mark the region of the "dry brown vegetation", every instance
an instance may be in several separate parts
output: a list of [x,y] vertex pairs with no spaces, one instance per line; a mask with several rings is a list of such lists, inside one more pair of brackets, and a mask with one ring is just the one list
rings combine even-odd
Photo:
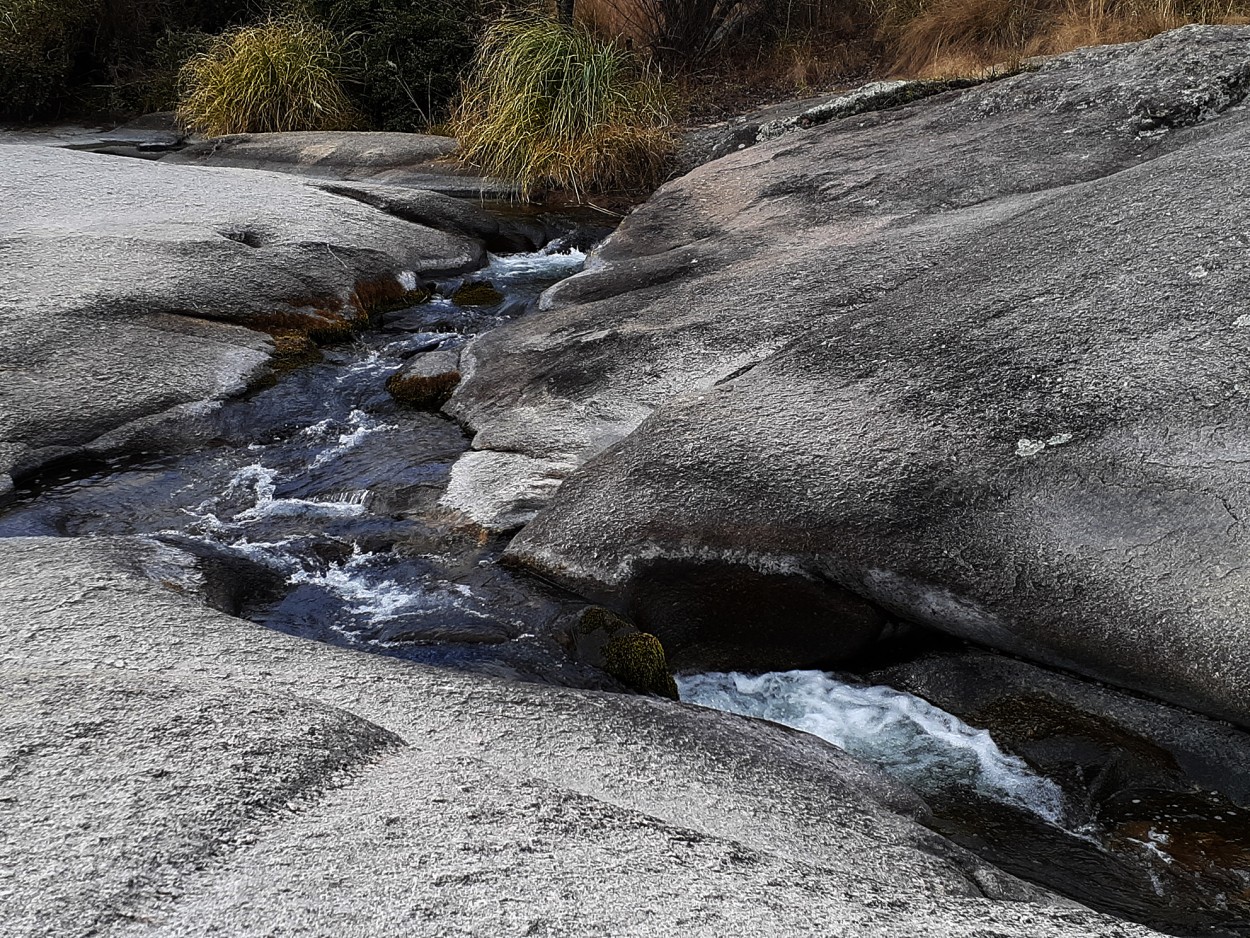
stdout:
[[692,71],[703,76],[694,84],[696,100],[711,69],[718,91],[731,94],[739,85],[749,98],[752,87],[786,93],[816,90],[876,75],[935,78],[980,76],[994,69],[1010,69],[1031,56],[1058,54],[1082,46],[1140,40],[1189,23],[1250,24],[1250,0],[837,0],[785,0],[578,0],[579,16],[599,31],[628,39],[634,46],[650,50],[671,72]]
[[1248,0],[1015,0],[929,0],[914,14],[887,25],[891,73],[924,77],[945,77],[974,74],[998,66],[1013,67],[1026,57],[1061,53],[1084,46],[1140,40],[1189,23],[1247,23],[1250,7]]

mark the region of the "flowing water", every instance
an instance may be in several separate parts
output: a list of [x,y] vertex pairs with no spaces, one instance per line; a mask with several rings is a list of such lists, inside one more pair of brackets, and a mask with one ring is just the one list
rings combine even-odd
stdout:
[[[510,573],[495,562],[506,541],[457,525],[438,504],[452,465],[469,446],[463,429],[443,415],[399,407],[385,390],[385,380],[415,354],[460,347],[474,335],[526,312],[545,288],[581,269],[586,255],[558,239],[541,251],[493,258],[486,270],[438,284],[430,301],[388,314],[353,342],[325,350],[322,360],[284,374],[271,386],[203,411],[183,450],[54,467],[23,484],[16,503],[0,514],[0,537],[141,535],[172,544],[195,558],[210,602],[228,612],[298,636],[429,663],[583,687],[613,687],[603,675],[570,659],[552,627],[576,599]],[[999,747],[988,734],[907,693],[843,682],[816,671],[765,675],[711,674],[680,678],[684,700],[784,723],[817,735],[889,771],[921,792],[934,808],[937,828],[1006,867],[1105,909],[1188,933],[1240,934],[1191,914],[1193,906],[1222,901],[1201,890],[1184,895],[1180,914],[1167,917],[1188,882],[1167,880],[1183,832],[1161,826],[1155,815],[1197,824],[1170,801],[1138,810],[1143,798],[1131,802],[1120,855],[1144,852],[1159,860],[1155,867],[1120,863],[1108,850],[1109,838],[1084,828],[1057,785]],[[460,307],[450,298],[466,280],[491,283],[503,296],[490,307]],[[1199,847],[1211,854],[1217,873],[1243,855],[1218,852],[1224,840],[1203,834]]]
[[[463,428],[444,416],[400,407],[384,389],[386,379],[415,354],[461,347],[470,337],[524,312],[545,287],[582,269],[585,253],[557,239],[539,252],[491,258],[487,269],[436,285],[435,297],[417,306],[385,314],[377,327],[348,344],[325,350],[322,361],[281,376],[273,386],[219,406],[206,416],[192,451],[92,465],[80,462],[44,473],[18,490],[18,503],[0,517],[0,536],[142,535],[160,539],[197,555],[210,581],[210,600],[227,611],[292,634],[417,660],[551,681],[594,685],[597,676],[569,661],[543,629],[562,609],[562,599],[536,583],[519,581],[493,562],[503,544],[457,529],[437,506],[452,464],[469,446]],[[466,280],[493,284],[503,297],[491,307],[459,307],[450,298]]]
[[1063,793],[1057,784],[1036,774],[1019,758],[1002,752],[987,730],[974,728],[916,696],[886,687],[849,684],[820,671],[789,671],[750,676],[736,673],[708,673],[677,678],[682,700],[743,715],[763,718],[811,733],[883,769],[925,795],[942,795],[972,789],[991,799],[1019,806],[1056,825],[1064,820]]
[[[885,686],[870,686],[814,670],[758,674],[712,673],[678,676],[683,701],[748,716],[766,719],[813,734],[879,767],[921,793],[933,812],[931,827],[1009,871],[1101,910],[1180,935],[1250,936],[1250,814],[1224,796],[1176,778],[1177,790],[1159,790],[1157,779],[1120,778],[1117,788],[1095,796],[1081,780],[1069,778],[1066,790],[1015,755],[1005,752],[987,730],[974,727],[917,696]],[[1050,745],[1057,755],[1065,744],[1056,737]],[[1080,744],[1073,749],[1074,764],[1080,761]]]

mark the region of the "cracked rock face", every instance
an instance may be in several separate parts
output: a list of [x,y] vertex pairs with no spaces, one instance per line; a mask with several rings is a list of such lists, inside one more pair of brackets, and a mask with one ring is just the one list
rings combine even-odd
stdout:
[[511,545],[512,557],[586,595],[623,609],[667,641],[697,644],[762,623],[764,645],[786,629],[785,616],[736,618],[729,602],[692,637],[653,575],[712,563],[730,570],[724,577],[687,577],[687,605],[714,602],[743,577],[774,583],[778,609],[801,592],[826,597],[802,611],[806,630],[824,607],[827,636],[812,647],[822,661],[863,644],[865,606],[1250,724],[1250,542],[1244,522],[1250,509],[1250,336],[1245,327],[1250,281],[1250,204],[1243,164],[1250,141],[1250,114],[1241,103],[1250,77],[1250,29],[1189,27],[1140,44],[1079,50],[1029,73],[895,110],[827,122],[709,164],[664,188],[610,238],[588,270],[546,296],[546,311],[481,337],[464,354],[468,377],[448,408],[477,429],[476,448],[583,463]]
[[[5,171],[0,178],[0,446],[0,498],[10,484],[9,477],[72,453],[133,423],[173,410],[173,424],[189,415],[180,409],[240,392],[263,369],[273,345],[258,329],[311,332],[348,330],[374,299],[402,290],[400,273],[428,275],[477,267],[485,254],[481,242],[469,235],[444,233],[361,203],[354,192],[346,196],[322,191],[295,177],[263,172],[171,165],[29,145],[0,146]],[[462,224],[455,225],[456,202],[441,200],[437,221],[456,231],[474,232],[475,213],[466,205]]]

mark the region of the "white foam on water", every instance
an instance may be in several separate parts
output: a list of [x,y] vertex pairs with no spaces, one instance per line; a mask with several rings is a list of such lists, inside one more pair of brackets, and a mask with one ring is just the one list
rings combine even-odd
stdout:
[[317,496],[314,500],[319,503],[341,504],[355,506],[362,506],[366,505],[370,492],[366,490],[349,490],[321,496]]
[[358,517],[364,512],[364,504],[334,501],[321,501],[302,499],[271,499],[234,515],[233,523],[242,524],[277,518],[312,517]]
[[433,612],[446,608],[451,598],[435,592],[411,588],[388,578],[380,580],[370,575],[372,565],[379,560],[377,555],[357,549],[344,563],[333,564],[323,571],[298,570],[289,577],[288,583],[313,585],[326,590],[341,599],[351,614],[365,617],[375,624],[390,621],[405,615]]
[[[364,513],[367,493],[346,493],[321,500],[275,498],[278,471],[257,463],[240,468],[232,475],[222,496],[205,501],[187,513],[199,519],[202,528],[216,532],[225,532],[235,527],[267,519],[307,516],[316,517],[357,517]],[[252,496],[253,504],[225,520],[221,519],[221,499],[244,494]]]
[[[339,435],[335,445],[319,454],[310,465],[310,469],[317,469],[333,461],[350,450],[355,448],[371,435],[398,429],[395,425],[380,423],[361,410],[353,409],[348,418],[348,426]],[[327,435],[326,421],[322,421],[302,431],[313,435],[314,430],[323,440]]]
[[239,468],[231,477],[227,485],[224,495],[229,496],[250,488],[257,504],[272,501],[276,488],[278,470],[266,467],[258,463]]
[[888,687],[850,685],[819,671],[789,671],[752,676],[736,673],[714,673],[677,677],[682,701],[748,716],[764,718],[811,733],[879,767],[925,794],[960,786],[973,787],[986,796],[1020,806],[1055,824],[1063,822],[1063,797],[1059,785],[1034,773],[1022,759],[1001,751],[987,730],[974,728],[920,698]]
[[533,279],[553,279],[566,277],[584,269],[587,254],[579,249],[566,247],[558,240],[550,243],[540,251],[502,256],[490,255],[488,267],[484,274],[486,279],[501,281],[511,281]]

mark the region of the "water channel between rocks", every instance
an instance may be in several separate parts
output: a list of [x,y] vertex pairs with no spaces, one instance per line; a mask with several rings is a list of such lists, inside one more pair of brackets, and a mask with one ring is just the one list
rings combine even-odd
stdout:
[[[386,379],[416,354],[461,348],[473,335],[526,312],[544,289],[583,267],[585,242],[557,239],[537,253],[493,257],[485,270],[436,284],[428,302],[384,314],[375,328],[278,378],[272,385],[222,405],[204,418],[197,445],[183,452],[129,455],[121,461],[54,466],[21,486],[16,503],[0,514],[0,537],[141,535],[172,545],[170,568],[145,571],[175,588],[195,588],[225,611],[290,634],[427,663],[573,686],[614,688],[609,678],[569,658],[554,627],[575,600],[497,565],[505,541],[451,523],[439,505],[453,462],[469,448],[464,429],[442,415],[401,407],[385,389]],[[885,769],[920,791],[934,808],[936,828],[1011,870],[1103,909],[1182,934],[1249,934],[1250,877],[1239,869],[1200,887],[1170,874],[1169,834],[1142,809],[1135,836],[1114,851],[1108,837],[1065,797],[1064,790],[980,731],[910,693],[843,682],[817,671],[767,675],[691,674],[679,679],[683,698],[690,702],[781,722],[820,736]],[[474,304],[452,300],[466,283],[491,283],[500,295],[480,290]],[[1151,811],[1183,810],[1165,798]]]

